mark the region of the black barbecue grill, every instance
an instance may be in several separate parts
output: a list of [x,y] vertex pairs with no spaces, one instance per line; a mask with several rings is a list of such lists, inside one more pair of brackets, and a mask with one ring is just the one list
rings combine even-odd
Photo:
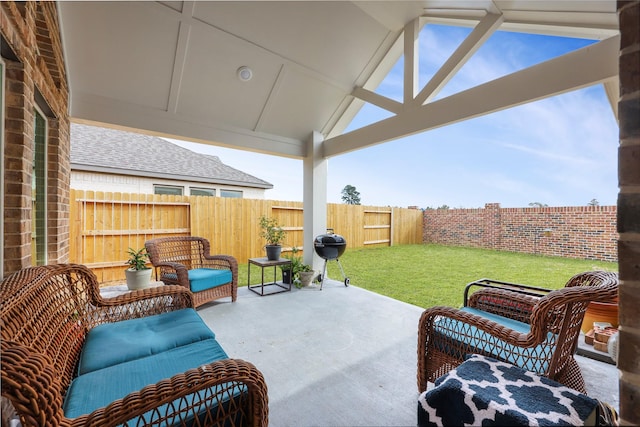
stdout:
[[337,262],[343,276],[345,286],[349,286],[350,280],[346,276],[339,260],[339,258],[344,252],[346,248],[346,241],[343,236],[333,233],[333,229],[327,229],[327,233],[317,236],[314,241],[314,247],[316,254],[325,260],[323,271],[320,281],[321,281],[321,285],[320,290],[322,290],[322,286],[327,273],[327,261],[334,260]]

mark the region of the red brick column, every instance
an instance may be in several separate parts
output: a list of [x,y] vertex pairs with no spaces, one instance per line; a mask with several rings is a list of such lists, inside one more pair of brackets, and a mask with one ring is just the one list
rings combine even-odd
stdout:
[[501,208],[499,203],[487,203],[483,212],[484,216],[483,221],[484,225],[483,242],[482,247],[487,248],[492,248],[496,250],[501,250],[502,236]]
[[5,276],[20,269],[31,265],[32,193],[31,187],[34,132],[34,109],[37,103],[47,118],[47,260],[49,264],[67,262],[69,254],[70,139],[69,135],[68,92],[57,13],[57,4],[53,2],[5,2],[0,2],[0,28],[4,42],[2,53],[5,65],[4,110],[4,127],[5,149],[2,168],[4,175],[4,234],[3,251],[4,261],[3,272]]
[[22,64],[17,62],[6,61],[6,71],[5,98],[8,106],[15,105],[23,108],[6,108],[5,113],[5,142],[4,163],[3,167],[5,183],[4,236],[4,273],[18,270],[30,264],[31,260],[31,172],[33,153],[33,97],[29,88],[33,87],[33,83]]
[[640,268],[640,26],[640,1],[617,1],[621,38],[619,64],[620,90],[620,100],[618,105],[620,134],[619,164],[618,231],[620,235],[618,245],[619,271],[621,282],[619,292],[620,315],[620,343],[618,366],[621,372],[620,387],[620,411],[623,425],[640,425],[640,346]]

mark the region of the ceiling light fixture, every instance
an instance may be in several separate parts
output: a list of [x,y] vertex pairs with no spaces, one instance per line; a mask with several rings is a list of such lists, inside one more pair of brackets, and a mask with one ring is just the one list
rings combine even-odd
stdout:
[[251,80],[253,73],[251,69],[247,66],[242,66],[237,69],[237,75],[239,79],[240,80],[244,82]]

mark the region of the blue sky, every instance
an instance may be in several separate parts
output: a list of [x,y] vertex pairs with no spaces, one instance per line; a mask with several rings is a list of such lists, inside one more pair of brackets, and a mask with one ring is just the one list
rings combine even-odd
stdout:
[[[502,207],[526,207],[533,202],[556,206],[585,206],[594,198],[602,205],[615,205],[618,191],[617,168],[618,126],[602,85],[598,85],[375,146],[329,159],[328,203],[341,203],[341,189],[352,184],[360,193],[362,204],[368,205],[405,207],[415,205],[422,208],[446,205],[453,208],[477,208],[489,203],[500,203]],[[504,32],[496,32],[443,89],[437,98],[444,97],[588,45],[593,41]],[[302,161],[185,142],[179,144],[195,151],[219,156],[222,162],[272,183],[275,188],[266,192],[266,199],[302,201]],[[423,86],[471,30],[466,28],[426,25],[420,36],[420,82]],[[376,91],[397,100],[402,98],[402,58]],[[359,113],[347,131],[386,117],[391,114],[368,104]]]

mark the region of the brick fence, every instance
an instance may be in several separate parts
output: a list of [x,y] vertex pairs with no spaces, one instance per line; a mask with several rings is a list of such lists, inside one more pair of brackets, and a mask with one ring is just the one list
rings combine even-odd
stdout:
[[471,209],[440,209],[423,211],[423,242],[457,246],[466,246],[535,254],[617,262],[617,253],[616,206],[537,207],[533,208],[500,208],[499,203],[488,203],[485,208]]

